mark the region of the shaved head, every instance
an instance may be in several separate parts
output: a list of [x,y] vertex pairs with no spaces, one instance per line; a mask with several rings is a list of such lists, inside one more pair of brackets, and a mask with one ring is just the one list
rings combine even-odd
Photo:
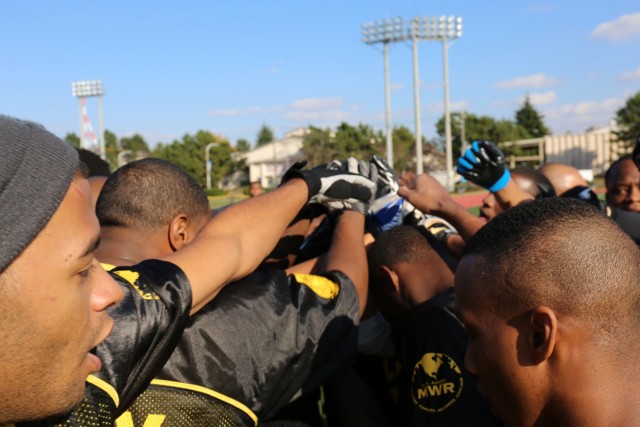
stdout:
[[588,328],[601,333],[604,341],[610,342],[631,339],[637,344],[640,326],[640,249],[613,221],[591,206],[579,200],[559,198],[551,198],[522,204],[499,215],[479,231],[468,243],[463,258],[465,265],[475,270],[473,275],[483,282],[482,293],[491,310],[505,317],[521,313],[539,306],[546,306],[559,313],[581,321]]
[[567,191],[578,186],[583,187],[588,187],[588,183],[586,181],[575,167],[566,164],[558,163],[548,163],[540,167],[539,171],[548,178],[558,195],[561,195]]

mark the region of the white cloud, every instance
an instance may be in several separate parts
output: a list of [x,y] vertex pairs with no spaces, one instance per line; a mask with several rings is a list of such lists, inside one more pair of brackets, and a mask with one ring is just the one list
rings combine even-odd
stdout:
[[[535,105],[545,105],[553,103],[556,99],[556,91],[550,91],[543,93],[531,93],[529,96],[530,102]],[[521,102],[525,101],[524,98],[525,97],[521,98]]]
[[636,13],[626,14],[613,21],[604,22],[598,25],[591,35],[594,38],[599,38],[614,42],[625,41],[640,36],[640,12]]
[[280,73],[281,72],[280,68],[276,67],[271,67],[265,70],[265,72],[266,75],[275,75]]
[[349,119],[349,113],[339,110],[311,111],[304,111],[298,110],[288,112],[283,115],[284,118],[290,120],[298,122],[311,122],[334,123]]
[[622,81],[627,81],[640,79],[640,68],[639,66],[636,70],[625,72],[624,73],[620,75],[619,80]]
[[297,110],[315,111],[322,110],[329,110],[341,108],[343,103],[343,99],[339,97],[328,97],[326,98],[305,98],[294,101],[291,106],[292,109]]
[[588,101],[572,104],[567,104],[557,107],[543,110],[542,112],[548,125],[554,130],[554,133],[563,133],[567,131],[576,132],[581,132],[590,126],[598,127],[606,125],[615,114],[616,110],[622,106],[623,102],[620,98],[610,98],[600,101]]
[[210,112],[209,115],[216,116],[227,117],[231,117],[243,115],[247,114],[248,112],[247,110],[231,109],[226,109],[222,110],[215,110]]
[[282,107],[275,106],[265,107],[258,106],[254,106],[247,109],[229,109],[215,110],[207,113],[212,116],[227,117],[234,117],[248,115],[254,113],[262,113],[277,112],[282,111]]
[[390,86],[390,90],[399,90],[403,88],[404,86],[405,85],[401,82],[397,82],[399,83],[391,83]]
[[558,83],[558,80],[552,77],[546,75],[542,73],[539,73],[528,76],[522,77],[518,77],[513,79],[500,82],[495,85],[497,89],[532,88],[540,88],[549,87],[554,85]]

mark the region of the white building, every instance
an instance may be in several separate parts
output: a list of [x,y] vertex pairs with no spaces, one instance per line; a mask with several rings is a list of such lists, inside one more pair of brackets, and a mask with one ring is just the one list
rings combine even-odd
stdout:
[[259,181],[263,188],[273,188],[279,184],[281,177],[291,164],[295,162],[303,159],[303,139],[308,130],[304,128],[299,128],[285,134],[284,138],[268,143],[242,154],[239,158],[245,159],[249,172],[249,182]]

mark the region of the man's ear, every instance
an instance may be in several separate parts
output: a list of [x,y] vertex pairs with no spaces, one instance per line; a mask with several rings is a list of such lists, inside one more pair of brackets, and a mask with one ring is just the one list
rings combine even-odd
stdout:
[[383,281],[393,286],[395,292],[399,292],[400,286],[400,282],[398,274],[392,269],[384,265],[379,266],[379,271],[382,277],[386,280]]
[[168,236],[169,243],[173,251],[176,251],[180,249],[189,242],[188,227],[188,215],[181,213],[174,217],[171,221],[169,225]]
[[528,345],[535,362],[540,363],[550,358],[553,353],[557,341],[558,325],[558,321],[554,311],[548,307],[544,306],[540,306],[532,310],[529,317],[528,328]]

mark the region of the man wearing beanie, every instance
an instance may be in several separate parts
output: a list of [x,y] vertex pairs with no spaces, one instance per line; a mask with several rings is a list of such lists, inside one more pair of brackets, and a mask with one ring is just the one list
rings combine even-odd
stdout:
[[272,249],[284,230],[309,198],[324,200],[370,201],[375,185],[361,176],[327,171],[294,171],[286,183],[274,191],[230,207],[209,222],[190,246],[161,260],[152,260],[106,273],[93,257],[99,240],[99,226],[93,210],[88,183],[78,165],[77,155],[71,147],[38,125],[0,115],[0,344],[0,423],[38,420],[33,425],[112,425],[115,419],[147,385],[159,367],[165,362],[179,339],[189,314],[195,312],[214,297],[223,286],[249,274]]

